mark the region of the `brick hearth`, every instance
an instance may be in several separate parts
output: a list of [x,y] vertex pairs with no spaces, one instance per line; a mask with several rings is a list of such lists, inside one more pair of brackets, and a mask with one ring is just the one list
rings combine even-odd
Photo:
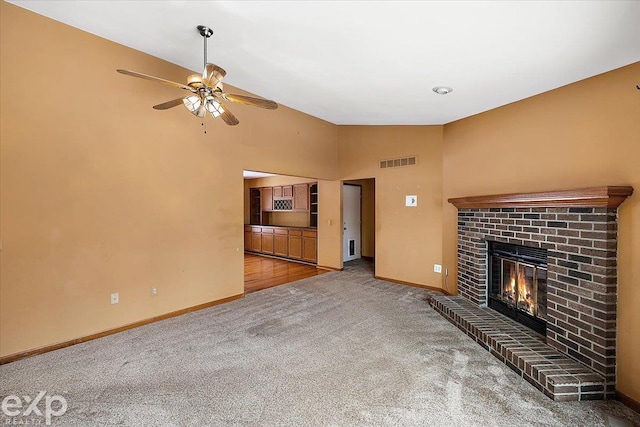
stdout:
[[604,397],[605,378],[602,376],[552,347],[547,345],[543,336],[489,308],[482,308],[459,296],[436,296],[431,299],[431,304],[434,309],[473,339],[484,348],[531,384],[550,398],[557,401],[598,400]]
[[458,207],[458,293],[479,308],[487,304],[487,241],[494,241],[547,249],[548,259],[547,333],[546,344],[578,361],[605,378],[605,397],[613,397],[615,391],[616,359],[617,273],[617,207],[634,190],[630,187],[601,187],[589,189],[548,193],[490,196],[448,200]]

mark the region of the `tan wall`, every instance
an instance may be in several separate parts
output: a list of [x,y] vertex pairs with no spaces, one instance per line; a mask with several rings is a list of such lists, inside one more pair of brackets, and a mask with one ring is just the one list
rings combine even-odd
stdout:
[[[241,122],[237,127],[226,126],[221,120],[206,119],[206,136],[199,120],[180,107],[160,112],[150,106],[182,95],[177,89],[115,73],[116,68],[126,68],[182,82],[192,72],[1,1],[0,20],[1,195],[0,310],[0,355],[6,355],[84,336],[187,307],[243,293],[243,168],[337,180],[337,126],[281,106],[276,112],[233,104],[232,109]],[[110,293],[120,292],[120,304],[109,305]],[[158,287],[158,296],[151,298],[150,287]],[[321,257],[332,262],[332,253]]]
[[444,231],[443,252],[445,265],[454,270],[456,263],[456,209],[446,202],[446,198],[515,192],[559,190],[604,185],[633,185],[636,193],[619,208],[619,228],[618,389],[636,400],[640,400],[640,365],[637,361],[640,350],[640,217],[640,92],[635,88],[640,74],[640,62],[632,65],[444,126]]
[[318,225],[317,229],[318,239],[318,266],[327,267],[335,269],[341,269],[343,265],[342,262],[342,186],[341,181],[325,180],[318,180]]
[[352,180],[343,182],[346,184],[352,184],[361,186],[361,255],[365,257],[375,257],[375,179],[362,179],[360,180]]
[[[244,194],[243,169],[314,178],[319,184],[318,265],[342,267],[341,180],[375,178],[376,275],[453,290],[456,284],[433,272],[434,262],[455,269],[456,210],[444,201],[448,197],[629,183],[640,192],[640,98],[635,88],[640,68],[637,64],[445,126],[427,126],[337,126],[284,107],[272,112],[234,104],[233,109],[241,123],[234,128],[208,118],[206,136],[198,120],[179,107],[160,113],[150,106],[179,96],[176,89],[117,74],[115,68],[126,68],[183,82],[190,71],[4,3],[0,2],[0,179],[2,187],[0,209],[0,355],[10,354],[94,333],[190,306],[239,294],[243,291],[242,259]],[[620,208],[619,273],[619,390],[640,401],[640,366],[634,362],[640,351],[640,291],[640,197],[637,193]],[[379,170],[377,160],[417,154],[419,166]],[[419,208],[404,208],[404,195],[418,194]],[[120,292],[120,305],[109,305],[109,293]],[[157,297],[149,296],[152,285],[160,290]],[[535,157],[545,162],[530,166]]]
[[[375,243],[376,275],[403,281],[435,287],[441,287],[442,275],[433,272],[433,264],[441,263],[442,237],[442,126],[340,126],[339,131],[339,150],[340,176],[344,180],[375,178]],[[402,157],[418,155],[418,165],[385,169],[379,169],[379,160]],[[418,195],[418,207],[405,207],[405,195]]]

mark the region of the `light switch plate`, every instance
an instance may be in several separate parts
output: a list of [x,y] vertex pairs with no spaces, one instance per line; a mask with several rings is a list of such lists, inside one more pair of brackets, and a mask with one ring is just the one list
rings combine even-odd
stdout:
[[434,264],[434,272],[439,273],[443,272],[442,271],[442,266],[438,264]]
[[405,205],[408,207],[416,207],[417,205],[417,195],[407,195],[406,197],[406,201]]

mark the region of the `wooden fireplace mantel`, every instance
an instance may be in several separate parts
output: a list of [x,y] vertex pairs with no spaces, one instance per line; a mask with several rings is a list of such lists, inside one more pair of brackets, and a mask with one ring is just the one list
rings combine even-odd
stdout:
[[566,206],[577,207],[603,207],[616,208],[629,196],[633,194],[633,188],[629,186],[603,186],[569,190],[531,193],[521,193],[455,198],[451,198],[447,201],[459,209],[484,208],[527,207],[562,207]]

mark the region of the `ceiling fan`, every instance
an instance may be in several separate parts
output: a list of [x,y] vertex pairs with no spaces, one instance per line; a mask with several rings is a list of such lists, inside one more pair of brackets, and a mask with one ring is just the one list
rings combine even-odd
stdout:
[[214,32],[208,27],[200,25],[196,27],[204,39],[204,69],[202,74],[193,74],[188,77],[186,85],[145,74],[123,69],[117,69],[117,72],[131,76],[158,82],[191,92],[186,96],[152,106],[157,110],[165,110],[183,104],[194,115],[202,119],[208,111],[215,118],[220,117],[228,125],[236,125],[240,122],[228,109],[223,102],[228,101],[268,109],[275,109],[279,106],[274,101],[237,94],[224,93],[222,81],[226,74],[225,70],[214,64],[207,62],[207,40]]

